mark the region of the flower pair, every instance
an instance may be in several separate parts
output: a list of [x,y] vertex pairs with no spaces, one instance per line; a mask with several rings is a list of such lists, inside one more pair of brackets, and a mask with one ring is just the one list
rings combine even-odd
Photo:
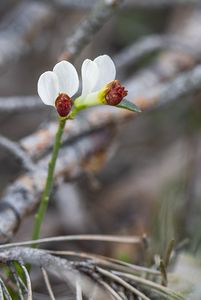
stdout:
[[127,94],[127,92],[117,79],[115,81],[116,71],[114,63],[108,55],[102,55],[92,60],[87,59],[83,62],[81,70],[82,84],[82,92],[80,96],[76,98],[73,103],[71,97],[75,95],[79,87],[79,80],[77,72],[74,66],[69,61],[62,61],[56,64],[52,71],[47,71],[41,75],[38,81],[38,93],[44,103],[44,104],[54,106],[61,117],[67,117],[69,114],[73,106],[76,112],[84,108],[95,105],[101,104],[118,105]]

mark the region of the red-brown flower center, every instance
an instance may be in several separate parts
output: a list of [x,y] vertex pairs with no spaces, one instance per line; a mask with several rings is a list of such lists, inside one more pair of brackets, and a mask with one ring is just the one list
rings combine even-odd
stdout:
[[55,105],[58,113],[61,117],[65,117],[70,113],[73,103],[71,99],[67,94],[61,93],[57,98],[55,102]]
[[119,104],[125,96],[127,96],[128,92],[125,88],[125,87],[122,86],[118,80],[115,80],[108,84],[108,88],[105,97],[107,104],[112,105],[114,106]]

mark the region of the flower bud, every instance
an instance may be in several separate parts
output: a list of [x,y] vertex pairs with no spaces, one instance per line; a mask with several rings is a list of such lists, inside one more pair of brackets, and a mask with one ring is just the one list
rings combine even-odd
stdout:
[[125,87],[122,86],[118,80],[114,80],[107,85],[105,95],[105,99],[108,105],[110,105],[115,106],[119,104],[125,96],[127,96],[128,92],[125,88]]
[[55,102],[55,106],[59,115],[62,117],[65,117],[70,113],[73,103],[71,99],[67,94],[61,93],[57,98]]

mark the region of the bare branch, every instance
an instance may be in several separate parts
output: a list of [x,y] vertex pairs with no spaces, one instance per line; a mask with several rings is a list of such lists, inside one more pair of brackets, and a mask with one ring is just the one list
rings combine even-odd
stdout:
[[153,35],[145,37],[144,37],[125,48],[119,53],[114,57],[114,62],[115,60],[116,67],[120,69],[125,68],[133,64],[138,60],[144,56],[158,50],[166,47],[169,46],[169,40],[171,39],[166,36],[158,35]]
[[[159,103],[155,106],[160,106],[166,104],[168,104],[178,99],[182,99],[184,97],[195,94],[197,92],[201,91],[201,65],[198,65],[192,70],[184,73],[179,76],[173,80],[165,84],[161,84],[158,88],[158,90],[152,91],[149,95],[150,98],[154,99]],[[160,99],[160,101],[156,100]]]
[[12,153],[15,158],[20,161],[23,167],[26,171],[32,171],[36,168],[35,167],[31,159],[28,155],[19,145],[19,144],[12,141],[0,135],[0,146],[4,148],[10,152],[11,153]]
[[68,38],[67,39],[64,46],[64,51],[61,57],[70,60],[68,59],[73,60],[92,39],[92,38],[103,26],[114,13],[119,6],[123,0],[104,0],[97,3],[92,10],[87,19],[83,20],[83,21],[79,26],[72,36]]
[[172,50],[188,52],[190,51],[189,46],[182,41],[178,36],[170,35],[161,35],[153,34],[155,35],[150,35],[146,37],[143,37],[137,41],[125,48],[116,55],[115,55],[114,59],[117,69],[122,70],[120,69],[125,68],[131,66],[139,61],[139,59],[143,58],[143,57],[152,53],[159,50]]

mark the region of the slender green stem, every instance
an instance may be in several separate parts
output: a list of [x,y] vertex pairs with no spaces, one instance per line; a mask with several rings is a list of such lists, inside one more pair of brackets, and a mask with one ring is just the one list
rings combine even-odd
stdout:
[[59,149],[61,144],[61,140],[65,125],[66,121],[66,119],[59,119],[59,124],[55,139],[54,145],[53,148],[52,156],[48,166],[48,174],[46,180],[45,188],[41,198],[41,200],[39,208],[35,216],[35,220],[33,230],[32,239],[35,240],[39,238],[40,236],[41,226],[45,215],[49,200],[53,184],[53,179],[56,162],[58,155]]

